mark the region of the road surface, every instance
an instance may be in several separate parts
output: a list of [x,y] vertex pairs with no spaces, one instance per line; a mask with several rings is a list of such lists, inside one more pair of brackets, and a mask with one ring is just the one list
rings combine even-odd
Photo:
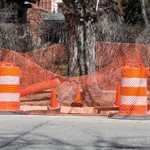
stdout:
[[89,117],[85,116],[80,117],[74,116],[53,116],[19,115],[4,115],[0,114],[0,150],[61,150],[106,150],[121,149],[128,150],[126,149],[146,150],[150,150],[150,120],[129,120],[109,119],[106,117],[93,116]]

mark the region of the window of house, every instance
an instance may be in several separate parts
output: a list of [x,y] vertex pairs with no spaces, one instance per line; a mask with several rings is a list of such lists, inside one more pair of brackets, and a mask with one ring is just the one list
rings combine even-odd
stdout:
[[53,4],[52,2],[53,6],[52,9],[53,7],[52,12],[57,13],[61,13],[62,11],[62,9],[63,5],[62,0],[53,0]]
[[58,13],[63,13],[63,3],[58,3]]
[[45,10],[49,10],[50,12],[51,2],[50,0],[40,0],[38,4],[39,7]]

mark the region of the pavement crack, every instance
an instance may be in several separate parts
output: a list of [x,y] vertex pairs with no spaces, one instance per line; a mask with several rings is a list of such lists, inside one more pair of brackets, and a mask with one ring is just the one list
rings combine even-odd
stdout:
[[8,146],[11,145],[11,144],[24,136],[29,134],[35,130],[47,124],[48,123],[50,122],[48,120],[47,122],[41,123],[33,127],[31,130],[27,131],[16,137],[11,140],[0,146],[0,149]]

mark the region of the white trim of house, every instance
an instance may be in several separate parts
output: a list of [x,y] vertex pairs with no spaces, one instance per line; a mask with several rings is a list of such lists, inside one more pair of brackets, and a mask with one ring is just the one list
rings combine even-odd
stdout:
[[56,3],[62,3],[62,0],[55,0]]
[[52,3],[51,10],[53,13],[57,13],[58,11],[58,3],[62,3],[62,0],[52,0]]

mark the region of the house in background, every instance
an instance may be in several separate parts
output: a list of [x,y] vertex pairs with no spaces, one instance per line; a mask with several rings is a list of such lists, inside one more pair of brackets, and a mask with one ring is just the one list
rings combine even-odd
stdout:
[[60,13],[58,12],[62,11],[62,3],[63,5],[62,0],[38,0],[35,2],[37,3],[32,6],[35,8],[42,9],[42,10],[54,13]]
[[[66,27],[64,30],[65,24],[65,20],[64,16],[62,12],[63,3],[62,0],[36,0],[36,4],[32,4],[32,8],[28,10],[28,19],[30,23],[30,30],[33,41],[34,48],[39,48],[43,47],[48,46],[53,43],[61,43],[65,41],[66,35]],[[65,35],[63,34],[65,33]],[[65,29],[65,32],[64,31]]]

